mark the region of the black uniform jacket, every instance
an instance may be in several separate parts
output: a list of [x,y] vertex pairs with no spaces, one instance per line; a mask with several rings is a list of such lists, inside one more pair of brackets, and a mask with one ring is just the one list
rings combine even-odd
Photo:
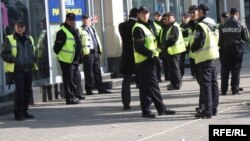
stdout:
[[245,25],[244,25],[239,21],[238,21],[232,17],[230,19],[226,20],[223,26],[221,27],[220,32],[220,37],[219,44],[223,52],[238,52],[243,50],[242,46],[244,42],[245,42],[249,39],[248,30]]
[[136,20],[134,19],[129,19],[129,20],[119,24],[118,29],[119,27],[119,32],[122,39],[122,50],[121,63],[120,72],[123,74],[135,74],[135,67],[133,49],[133,42],[132,33],[132,29],[136,22]]
[[15,58],[11,53],[11,46],[10,41],[6,38],[3,44],[1,55],[4,61],[8,62],[9,63],[15,63],[15,71],[32,71],[32,70],[34,63],[36,63],[38,56],[37,51],[38,50],[34,51],[34,47],[31,40],[28,35],[24,34],[23,37],[16,33],[13,34],[15,41],[16,39],[17,45],[17,55]]

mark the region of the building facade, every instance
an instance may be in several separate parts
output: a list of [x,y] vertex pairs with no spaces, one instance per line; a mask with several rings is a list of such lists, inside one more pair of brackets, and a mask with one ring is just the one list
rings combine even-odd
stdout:
[[[210,16],[217,20],[221,12],[228,11],[232,6],[241,10],[241,18],[244,23],[245,21],[249,29],[250,25],[250,0],[237,0],[239,1],[231,0],[52,0],[1,0],[0,29],[0,39],[1,45],[5,39],[5,36],[13,33],[15,20],[22,17],[27,23],[27,32],[32,35],[39,52],[39,71],[34,74],[34,86],[39,86],[58,83],[61,82],[61,71],[57,61],[56,56],[53,51],[53,46],[56,32],[60,29],[60,25],[65,19],[65,14],[68,12],[74,12],[77,16],[76,26],[81,26],[81,15],[85,13],[89,14],[94,22],[94,25],[99,33],[103,46],[104,52],[101,58],[101,63],[103,72],[112,72],[116,77],[119,76],[119,67],[121,52],[121,41],[118,30],[118,24],[128,19],[129,10],[134,7],[139,7],[143,5],[149,8],[151,15],[156,11],[163,13],[171,11],[176,13],[177,21],[180,21],[182,14],[188,11],[188,7],[194,4],[207,3],[211,6]],[[1,58],[0,65],[0,98],[14,92],[14,85],[9,88],[9,74],[4,73],[4,66]]]

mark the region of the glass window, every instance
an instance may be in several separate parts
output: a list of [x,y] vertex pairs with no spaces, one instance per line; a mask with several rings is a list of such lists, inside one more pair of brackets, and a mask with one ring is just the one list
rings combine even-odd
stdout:
[[[46,28],[46,24],[45,5],[44,0],[1,0],[1,4],[3,8],[2,11],[2,15],[3,35],[4,37],[13,33],[14,31],[14,25],[16,20],[19,19],[23,19],[26,23],[27,27],[26,30],[27,34],[31,35],[34,39],[35,46],[37,47],[39,56],[38,63],[39,71],[35,73],[34,74],[34,79],[37,80],[50,77],[49,76],[49,71],[48,50],[47,35]],[[10,75],[6,74],[6,83],[9,83],[9,76]]]
[[245,18],[246,24],[249,30],[250,28],[250,0],[245,0]]

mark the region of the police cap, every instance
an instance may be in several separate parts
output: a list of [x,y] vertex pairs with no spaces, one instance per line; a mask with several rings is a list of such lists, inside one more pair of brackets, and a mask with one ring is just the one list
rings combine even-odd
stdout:
[[203,11],[204,14],[207,14],[210,9],[208,5],[206,4],[200,4],[198,7],[198,9]]
[[138,9],[139,14],[140,13],[143,12],[148,13],[150,11],[146,8],[148,7],[142,6]]
[[71,20],[75,20],[75,16],[76,17],[74,13],[67,13],[66,15],[66,19]]

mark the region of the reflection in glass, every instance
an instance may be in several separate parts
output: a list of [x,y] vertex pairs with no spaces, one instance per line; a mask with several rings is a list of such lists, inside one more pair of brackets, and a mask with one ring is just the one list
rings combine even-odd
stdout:
[[[15,22],[18,19],[23,19],[26,23],[26,33],[31,35],[34,39],[35,44],[38,50],[39,58],[37,64],[38,62],[39,71],[34,73],[34,79],[37,80],[43,79],[49,77],[49,73],[48,48],[46,24],[45,11],[45,5],[44,0],[1,0],[2,22],[3,33],[2,34],[4,38],[8,35],[12,34],[14,32],[14,28]],[[11,79],[10,79],[8,74],[6,72],[6,83],[9,84]]]

